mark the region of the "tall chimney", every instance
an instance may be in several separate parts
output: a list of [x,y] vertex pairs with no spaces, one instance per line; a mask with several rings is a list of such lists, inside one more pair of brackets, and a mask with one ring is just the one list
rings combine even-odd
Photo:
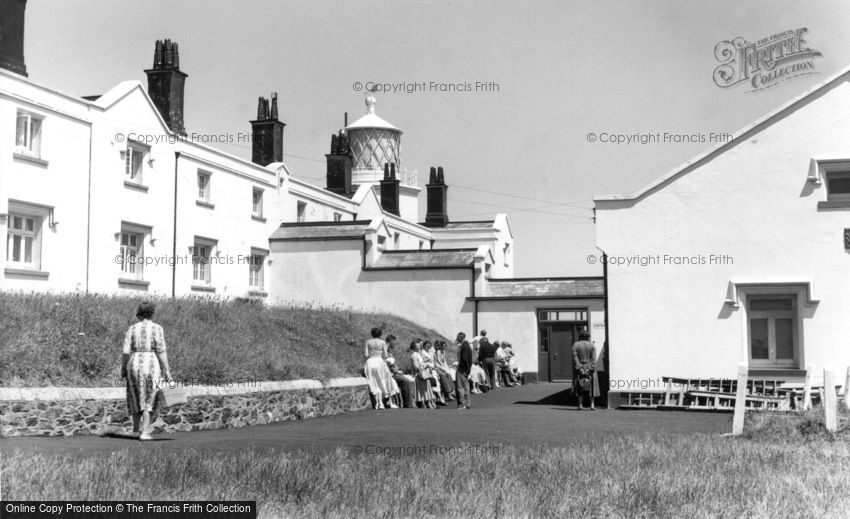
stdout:
[[427,208],[425,224],[430,227],[445,227],[449,222],[447,211],[447,192],[448,186],[445,184],[444,177],[443,167],[436,168],[432,167],[430,169],[429,182],[426,186],[427,192]]
[[349,142],[347,137],[341,130],[338,135],[332,135],[331,140],[331,148],[330,153],[326,155],[327,168],[326,181],[326,189],[337,194],[344,196],[349,196],[352,192],[352,174],[353,158]]
[[24,76],[27,76],[24,58],[24,40],[25,18],[26,0],[0,0],[0,45],[0,67]]
[[283,162],[283,138],[285,124],[278,119],[278,96],[276,92],[271,92],[271,102],[265,98],[259,96],[257,120],[250,121],[252,128],[252,162],[265,167],[272,162]]
[[381,205],[384,211],[400,216],[399,204],[400,200],[400,181],[396,175],[396,163],[385,163],[384,168],[384,177],[380,184],[380,199]]
[[177,134],[186,135],[184,124],[184,92],[185,80],[188,76],[179,69],[179,55],[178,44],[168,39],[156,41],[153,68],[144,71],[148,78],[148,94],[170,129]]

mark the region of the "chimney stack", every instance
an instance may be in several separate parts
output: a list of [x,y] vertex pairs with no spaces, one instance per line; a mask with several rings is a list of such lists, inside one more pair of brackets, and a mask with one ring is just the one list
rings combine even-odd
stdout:
[[336,135],[332,135],[330,153],[326,155],[327,168],[326,179],[326,189],[337,194],[344,196],[348,196],[352,194],[352,176],[353,158],[349,142],[347,136],[341,131]]
[[385,163],[384,168],[384,177],[380,184],[380,199],[381,205],[384,211],[400,216],[399,202],[400,200],[400,181],[397,177],[396,172],[396,163]]
[[26,0],[0,0],[0,38],[0,67],[24,76],[27,76],[24,58],[24,40],[25,18]]
[[425,225],[431,227],[445,227],[449,222],[447,211],[447,192],[448,186],[445,184],[443,167],[434,168],[430,168],[429,182],[426,186],[427,192],[427,208]]
[[178,44],[168,39],[156,41],[153,68],[144,71],[148,78],[148,93],[156,107],[170,129],[177,134],[186,135],[184,124],[184,92],[185,80],[188,76],[179,69],[179,55]]
[[257,119],[250,122],[252,127],[252,162],[265,167],[272,162],[283,162],[283,137],[285,124],[278,119],[278,97],[276,92],[271,92],[271,100],[259,96]]

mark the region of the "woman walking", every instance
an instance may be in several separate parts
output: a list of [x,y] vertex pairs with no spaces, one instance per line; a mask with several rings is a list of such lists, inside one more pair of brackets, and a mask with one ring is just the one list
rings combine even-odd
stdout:
[[400,391],[386,363],[387,353],[387,345],[381,338],[382,332],[380,328],[375,327],[371,331],[372,338],[365,342],[365,354],[366,360],[364,371],[370,390],[375,400],[374,409],[385,409],[383,398],[389,398],[388,407],[397,408],[390,398]]
[[426,408],[436,408],[435,399],[431,384],[432,375],[430,369],[425,362],[421,354],[421,342],[414,340],[410,346],[412,367],[415,373],[415,400],[418,406]]
[[149,430],[150,416],[154,407],[155,395],[160,386],[163,372],[168,383],[172,381],[166,350],[163,328],[151,320],[155,311],[155,304],[148,302],[142,302],[137,309],[136,316],[140,321],[129,328],[125,336],[122,359],[122,378],[126,379],[127,406],[133,420],[133,435],[138,434],[139,440],[152,440]]

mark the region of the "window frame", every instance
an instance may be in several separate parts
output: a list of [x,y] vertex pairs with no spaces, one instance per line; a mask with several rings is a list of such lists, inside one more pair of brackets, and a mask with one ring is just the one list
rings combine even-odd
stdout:
[[827,202],[850,202],[850,192],[844,193],[833,193],[830,187],[833,180],[838,180],[838,179],[850,181],[850,167],[845,168],[829,170],[824,171],[824,179],[826,184]]
[[[6,264],[11,267],[32,270],[40,270],[41,257],[41,228],[43,224],[43,218],[38,215],[25,213],[18,211],[9,211],[7,218],[7,237]],[[20,257],[26,258],[27,240],[29,238],[29,261],[19,259],[15,260],[13,256],[15,252],[14,241],[15,237],[19,238],[18,252]],[[20,229],[15,228],[15,219],[20,219],[21,225]],[[27,230],[27,221],[32,221],[32,230]]]
[[248,256],[249,278],[248,285],[251,292],[265,292],[265,265],[269,252],[263,249],[252,247]]
[[[212,258],[217,256],[217,241],[210,239],[196,236],[193,241],[192,252],[192,282],[193,286],[206,288],[212,286],[212,268],[213,263]],[[203,255],[198,253],[203,251]]]
[[[211,194],[211,183],[212,173],[206,170],[198,169],[196,177],[196,186],[198,190],[197,195],[197,201],[208,203],[210,202]],[[201,179],[205,179],[205,184],[202,190],[201,186]]]
[[[40,114],[21,109],[18,109],[16,115],[15,148],[15,152],[28,157],[41,158],[42,153],[43,127],[45,116]],[[23,134],[25,141],[23,144],[19,144],[20,136],[20,122],[22,118],[26,121],[24,128]],[[35,126],[36,130],[32,130]]]
[[263,218],[263,214],[264,190],[257,187],[252,187],[252,216],[259,218]]
[[[131,184],[140,186],[144,185],[145,173],[145,164],[149,159],[150,147],[142,143],[131,140],[127,140],[125,148],[122,151],[122,158],[124,165],[124,180]],[[138,152],[139,158],[136,164],[135,157]]]

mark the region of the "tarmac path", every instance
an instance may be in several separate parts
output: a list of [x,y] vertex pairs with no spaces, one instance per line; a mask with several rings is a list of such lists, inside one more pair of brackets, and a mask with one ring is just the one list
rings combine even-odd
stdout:
[[154,441],[144,442],[119,436],[33,437],[0,439],[0,451],[9,456],[16,451],[49,455],[86,455],[126,448],[177,451],[189,448],[203,452],[224,453],[248,449],[289,451],[302,450],[331,451],[339,447],[359,453],[377,449],[450,447],[488,444],[564,446],[586,440],[604,441],[605,437],[629,432],[646,433],[722,433],[731,431],[731,414],[672,411],[634,411],[614,410],[580,411],[566,403],[569,385],[541,383],[495,390],[483,395],[472,395],[472,409],[458,410],[453,402],[436,410],[419,409],[369,410],[319,418],[232,429],[154,435]]

